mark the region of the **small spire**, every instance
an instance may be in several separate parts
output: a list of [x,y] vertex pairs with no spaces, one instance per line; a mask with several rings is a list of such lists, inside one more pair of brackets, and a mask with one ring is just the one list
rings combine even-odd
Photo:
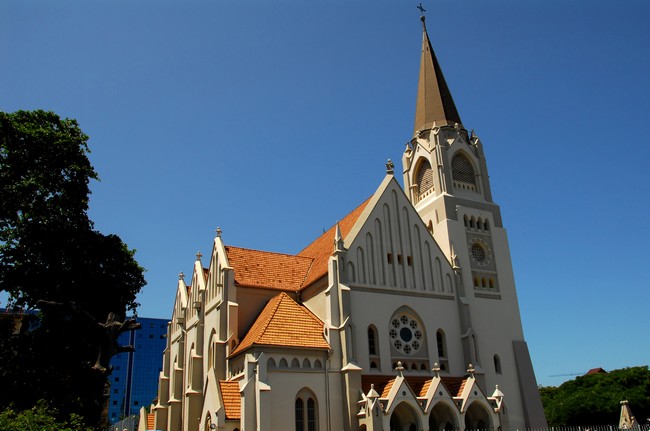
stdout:
[[343,241],[339,222],[337,220],[335,229],[334,246],[334,251],[337,252],[343,251]]
[[394,172],[394,165],[390,158],[387,162],[386,165],[386,173],[392,175]]
[[367,399],[368,398],[372,400],[379,398],[379,395],[375,389],[374,384],[372,382],[370,390],[367,395]]
[[434,377],[439,378],[440,376],[440,374],[441,368],[438,362],[435,362],[433,367],[432,370],[434,374]]

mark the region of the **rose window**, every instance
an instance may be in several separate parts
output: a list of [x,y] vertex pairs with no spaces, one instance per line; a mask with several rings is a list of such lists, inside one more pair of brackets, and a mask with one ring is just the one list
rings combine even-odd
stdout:
[[389,334],[393,347],[397,350],[407,355],[415,353],[420,349],[423,335],[421,330],[419,328],[418,322],[406,315],[401,315],[394,318],[391,322],[391,329],[389,330]]

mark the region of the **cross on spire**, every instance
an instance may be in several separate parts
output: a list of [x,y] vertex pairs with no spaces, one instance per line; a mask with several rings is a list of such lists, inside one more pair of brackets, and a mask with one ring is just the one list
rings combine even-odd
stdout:
[[424,17],[424,12],[426,12],[426,11],[422,5],[422,3],[418,3],[420,4],[417,7],[417,8],[420,12],[422,17]]

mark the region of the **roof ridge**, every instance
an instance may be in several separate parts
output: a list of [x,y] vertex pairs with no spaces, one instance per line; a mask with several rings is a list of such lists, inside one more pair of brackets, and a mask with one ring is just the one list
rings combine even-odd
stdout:
[[290,257],[298,257],[304,259],[312,259],[313,261],[313,258],[306,256],[301,256],[297,254],[292,254],[272,251],[256,249],[244,247],[235,246],[231,245],[225,245],[226,248],[236,249],[269,254],[285,256]]
[[280,292],[280,294],[275,296],[276,297],[271,298],[267,304],[267,306],[273,302],[271,301],[276,301],[276,304],[274,304],[273,308],[264,322],[263,327],[262,325],[262,330],[257,338],[259,339],[263,337],[268,329],[270,325],[270,323],[273,319],[285,296],[288,297],[288,293],[287,295],[286,292]]

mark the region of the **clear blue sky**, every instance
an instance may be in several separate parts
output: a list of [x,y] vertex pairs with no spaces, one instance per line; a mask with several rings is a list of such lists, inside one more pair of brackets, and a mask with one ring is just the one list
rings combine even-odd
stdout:
[[[294,254],[374,192],[383,177],[385,160],[391,158],[400,168],[402,151],[412,132],[421,37],[416,0],[243,1],[225,0],[184,1],[150,0],[41,1],[3,0],[0,4],[0,111],[44,109],[77,119],[90,138],[91,159],[102,180],[92,185],[91,216],[101,232],[118,234],[136,251],[149,283],[140,296],[140,316],[170,317],[179,271],[190,275],[197,250],[209,256],[215,227],[220,226],[227,244]],[[484,142],[495,201],[501,206],[510,241],[524,328],[539,383],[554,386],[573,376],[551,377],[559,374],[582,373],[593,367],[612,369],[649,363],[650,213],[647,175],[650,143],[646,129],[650,107],[650,2],[646,0],[601,1],[425,0],[429,33],[466,128],[474,128]]]

